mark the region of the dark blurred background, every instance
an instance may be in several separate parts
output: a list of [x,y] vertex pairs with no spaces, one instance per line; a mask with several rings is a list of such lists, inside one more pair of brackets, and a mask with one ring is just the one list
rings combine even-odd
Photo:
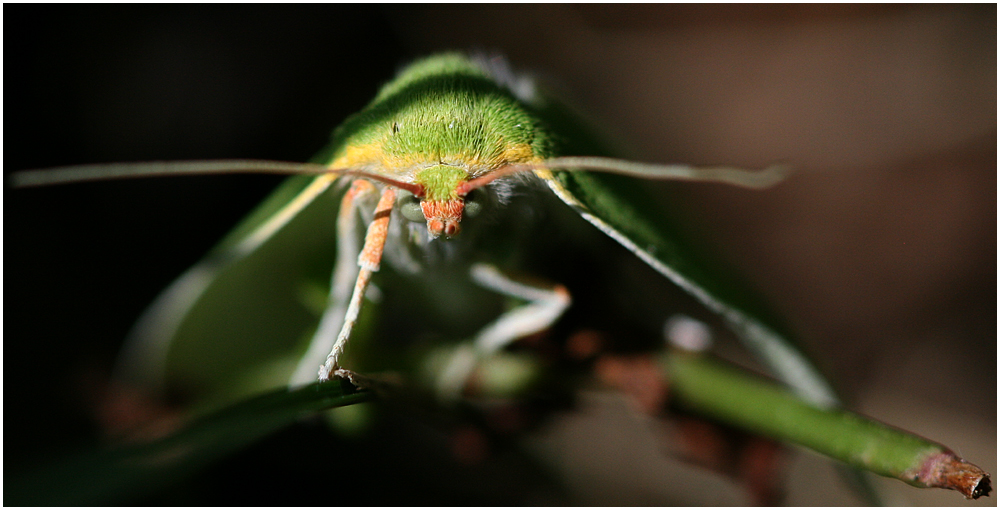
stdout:
[[[398,68],[414,57],[444,49],[477,49],[505,53],[516,68],[538,74],[598,121],[638,159],[758,167],[785,160],[798,170],[787,183],[764,194],[711,185],[662,185],[677,198],[662,207],[683,218],[771,300],[857,410],[942,442],[993,474],[996,468],[996,6],[614,6],[522,5],[462,7],[9,5],[5,10],[5,171],[105,161],[213,158],[309,159],[343,117],[361,108]],[[279,181],[275,178],[225,176],[101,183],[5,192],[5,473],[17,472],[98,436],[88,409],[130,324],[159,291],[196,260]],[[670,483],[639,462],[640,478],[575,473],[566,483],[582,504],[672,503]],[[789,504],[856,504],[820,459],[801,453],[791,470]],[[957,493],[922,492],[891,481],[885,486],[910,504],[961,505]],[[206,497],[179,504],[255,503]],[[442,504],[467,500],[427,497],[413,503]],[[562,428],[576,430],[571,416]]]

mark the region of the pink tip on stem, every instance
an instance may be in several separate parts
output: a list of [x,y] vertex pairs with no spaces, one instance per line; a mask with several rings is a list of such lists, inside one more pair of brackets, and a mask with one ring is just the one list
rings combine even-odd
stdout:
[[992,489],[991,480],[989,473],[957,456],[952,452],[947,450],[929,456],[922,462],[920,467],[913,473],[911,480],[918,485],[955,490],[960,492],[968,499],[977,499],[982,496],[988,496]]

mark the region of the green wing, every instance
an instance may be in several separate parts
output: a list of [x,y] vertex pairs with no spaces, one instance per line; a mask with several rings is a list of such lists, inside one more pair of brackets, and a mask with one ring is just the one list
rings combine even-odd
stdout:
[[[832,406],[838,403],[837,397],[822,375],[782,330],[775,315],[768,310],[763,301],[724,268],[685,242],[679,230],[659,213],[638,179],[614,175],[577,171],[539,174],[555,194],[588,221],[631,251],[642,260],[721,316],[747,346],[784,382],[793,388],[800,396],[817,405]],[[588,124],[564,105],[540,96],[534,105],[538,112],[561,136],[560,155],[608,155],[613,152],[586,128]]]
[[[316,185],[317,176],[291,176],[202,260],[172,283],[145,312],[130,334],[118,364],[118,378],[126,383],[202,400],[224,401],[286,383],[322,308],[335,255],[336,219],[341,191]],[[288,207],[298,196],[304,202],[301,210],[289,211]],[[315,306],[310,306],[309,296],[317,296]]]

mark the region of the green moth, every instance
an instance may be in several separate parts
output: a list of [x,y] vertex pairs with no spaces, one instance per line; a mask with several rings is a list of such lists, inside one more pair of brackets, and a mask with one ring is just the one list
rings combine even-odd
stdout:
[[[442,396],[459,394],[475,364],[519,338],[551,326],[572,305],[574,297],[557,282],[527,286],[498,267],[524,244],[497,238],[493,225],[506,224],[505,237],[533,220],[517,212],[524,193],[543,193],[619,244],[715,312],[786,382],[812,403],[831,406],[837,399],[810,363],[746,300],[703,270],[662,232],[656,219],[645,218],[630,205],[636,185],[643,179],[675,179],[726,183],[760,189],[780,181],[786,173],[780,166],[756,172],[734,169],[645,164],[603,157],[607,152],[567,109],[546,96],[531,80],[512,73],[503,59],[442,54],[414,62],[383,88],[365,109],[348,119],[334,132],[331,144],[309,164],[240,160],[96,165],[16,173],[14,185],[26,186],[119,177],[248,172],[295,174],[198,264],[167,288],[138,322],[123,353],[123,377],[162,387],[175,360],[182,359],[187,370],[197,370],[214,327],[241,327],[221,319],[227,306],[221,296],[248,294],[235,279],[236,270],[264,279],[281,277],[283,264],[265,265],[268,247],[290,242],[291,233],[311,218],[335,219],[336,245],[332,275],[317,308],[318,324],[284,340],[283,358],[264,362],[270,349],[257,342],[234,351],[226,344],[213,356],[227,359],[228,372],[208,362],[205,371],[269,382],[281,379],[296,385],[338,376],[352,377],[340,359],[359,322],[375,274],[386,265],[398,274],[440,276],[442,288],[463,277],[488,290],[528,303],[497,315],[476,332],[470,347],[453,352],[441,366],[437,386]],[[296,352],[297,361],[290,362],[286,352]]]

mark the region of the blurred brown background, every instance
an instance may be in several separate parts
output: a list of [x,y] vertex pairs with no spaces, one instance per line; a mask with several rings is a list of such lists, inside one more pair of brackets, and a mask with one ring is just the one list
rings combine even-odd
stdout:
[[[229,6],[13,6],[7,6],[5,171],[93,161],[228,157],[304,160],[323,144],[331,127],[364,104],[397,67],[413,57],[444,49],[478,49],[506,54],[516,68],[530,71],[560,88],[641,160],[761,167],[780,160],[798,169],[789,182],[762,194],[709,185],[691,185],[663,209],[684,217],[771,299],[858,411],[944,443],[993,474],[996,468],[996,6],[795,6],[410,6],[399,8]],[[80,366],[106,368],[130,323],[157,291],[196,259],[274,184],[274,179],[207,178],[188,182],[122,183],[4,193],[7,385],[5,426],[26,438],[9,456],[22,463],[60,448],[46,439],[65,426],[64,442],[87,433],[87,420],[76,403]],[[803,453],[791,470],[789,504],[858,504],[835,482],[817,482],[833,476],[829,464]],[[639,485],[631,489],[582,482],[587,504],[669,503],[668,481],[649,474],[621,482]],[[957,493],[920,491],[891,480],[884,485],[908,504],[964,505]],[[51,374],[55,351],[79,361]],[[12,395],[12,381],[33,381],[28,390]],[[644,497],[620,500],[622,491]],[[40,411],[39,397],[53,404]],[[995,505],[995,498],[968,504]]]

